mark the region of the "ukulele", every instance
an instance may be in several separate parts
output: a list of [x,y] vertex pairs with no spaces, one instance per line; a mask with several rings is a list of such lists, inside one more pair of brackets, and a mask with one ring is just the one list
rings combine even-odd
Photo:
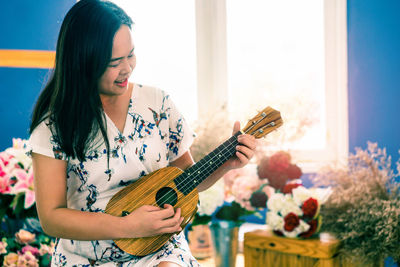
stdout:
[[[184,171],[176,167],[166,167],[162,168],[142,177],[132,184],[127,186],[118,192],[111,198],[106,207],[105,212],[115,216],[126,216],[134,210],[144,205],[152,205],[164,207],[164,204],[169,204],[177,208],[181,208],[181,216],[184,218],[181,224],[182,230],[189,223],[197,211],[198,197],[198,192],[196,187],[219,167],[234,155],[238,144],[237,137],[242,134],[247,134],[252,135],[256,138],[261,138],[283,124],[279,111],[267,107],[250,120],[244,128],[236,133],[222,144],[195,164]],[[130,254],[138,256],[145,256],[158,250],[176,233],[167,233],[159,235],[148,237],[120,239],[114,240],[117,246],[124,251]]]

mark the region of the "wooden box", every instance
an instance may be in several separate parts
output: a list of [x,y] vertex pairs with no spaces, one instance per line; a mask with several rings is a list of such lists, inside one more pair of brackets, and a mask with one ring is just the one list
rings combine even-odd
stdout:
[[322,242],[318,239],[313,239],[303,240],[276,236],[269,231],[261,230],[257,230],[255,231],[244,233],[244,257],[245,267],[259,267],[263,266],[290,267],[341,267],[340,259],[337,257],[337,253],[340,243],[340,242],[336,240],[328,242]]
[[384,267],[384,259],[374,263],[367,264],[359,262],[351,262],[348,258],[338,254],[340,243],[337,239],[329,242],[322,242],[318,239],[309,239],[305,240],[281,237],[277,236],[266,230],[256,230],[244,234],[244,259],[245,267],[260,267],[264,266],[273,267]]

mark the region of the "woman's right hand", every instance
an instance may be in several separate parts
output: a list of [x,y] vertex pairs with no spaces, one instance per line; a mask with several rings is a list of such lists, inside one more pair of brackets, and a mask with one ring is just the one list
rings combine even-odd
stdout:
[[168,233],[173,233],[182,231],[181,224],[184,218],[181,215],[181,209],[177,208],[175,212],[174,207],[170,205],[165,203],[164,208],[160,208],[155,206],[147,205],[142,206],[138,208],[125,217],[122,217],[124,230],[124,234],[125,238],[131,238],[146,237],[158,235]]

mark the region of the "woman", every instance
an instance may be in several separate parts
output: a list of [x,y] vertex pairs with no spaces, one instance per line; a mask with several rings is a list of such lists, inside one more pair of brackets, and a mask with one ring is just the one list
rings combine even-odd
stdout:
[[[136,65],[131,29],[132,21],[126,13],[112,2],[95,0],[81,0],[75,4],[67,14],[62,24],[57,44],[55,69],[53,75],[41,94],[34,110],[30,129],[37,207],[40,221],[45,232],[58,238],[52,260],[53,266],[199,266],[192,256],[182,233],[174,235],[159,251],[143,257],[134,256],[124,252],[115,245],[113,239],[142,237],[181,232],[181,211],[167,204],[162,208],[146,205],[135,210],[126,217],[117,217],[103,213],[110,198],[126,185],[153,171],[168,165],[185,169],[194,163],[189,151],[194,135],[166,93],[159,89],[128,83],[128,79]],[[197,187],[199,191],[208,188],[230,169],[243,167],[253,155],[255,140],[252,136],[242,135],[238,138],[240,144],[236,156],[228,161]],[[236,122],[234,132],[238,131],[240,126]]]

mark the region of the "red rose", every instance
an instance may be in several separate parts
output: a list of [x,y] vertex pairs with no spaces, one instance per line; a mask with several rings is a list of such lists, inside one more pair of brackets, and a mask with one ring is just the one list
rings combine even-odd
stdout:
[[296,165],[292,164],[290,164],[286,170],[287,177],[291,180],[300,178],[302,176],[302,172],[300,168]]
[[292,212],[288,214],[284,217],[284,227],[285,231],[291,232],[294,229],[298,226],[300,222],[299,217],[294,213]]
[[307,238],[312,236],[315,232],[317,228],[318,224],[318,220],[316,219],[309,221],[308,223],[310,226],[309,230],[306,232],[301,233],[299,236],[303,238]]
[[317,200],[313,198],[309,198],[304,202],[302,206],[302,210],[304,215],[304,217],[313,218],[315,215],[318,209],[318,202]]
[[302,186],[302,184],[296,183],[288,183],[290,184],[286,184],[283,188],[282,193],[287,194],[291,194],[293,189],[298,188],[296,187]]

